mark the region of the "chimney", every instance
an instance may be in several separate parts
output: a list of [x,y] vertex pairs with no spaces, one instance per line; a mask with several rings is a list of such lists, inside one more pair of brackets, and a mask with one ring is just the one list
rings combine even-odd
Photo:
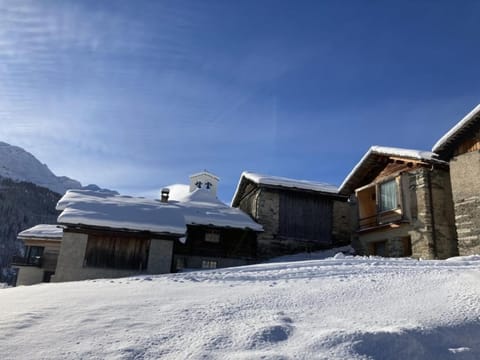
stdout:
[[169,194],[170,190],[167,188],[163,188],[161,191],[161,202],[167,203],[169,198]]

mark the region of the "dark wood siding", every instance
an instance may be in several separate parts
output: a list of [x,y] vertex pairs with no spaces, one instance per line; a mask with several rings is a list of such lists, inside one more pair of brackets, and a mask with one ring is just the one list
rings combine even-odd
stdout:
[[331,243],[331,236],[333,209],[333,201],[328,198],[317,196],[311,194],[294,192],[284,192],[280,192],[279,221],[279,237],[291,239],[295,240],[308,241],[327,245]]
[[150,244],[150,240],[146,239],[131,237],[121,237],[105,235],[89,235],[85,257],[85,266],[90,267],[102,267],[120,269],[143,270],[147,269],[148,255]]
[[[188,226],[187,239],[185,245],[177,241],[174,244],[174,254],[198,256],[204,256],[230,258],[254,258],[256,255],[256,233],[250,230],[227,228],[219,228],[203,226]],[[205,234],[210,231],[214,231],[220,235],[218,242],[211,242],[205,241]]]

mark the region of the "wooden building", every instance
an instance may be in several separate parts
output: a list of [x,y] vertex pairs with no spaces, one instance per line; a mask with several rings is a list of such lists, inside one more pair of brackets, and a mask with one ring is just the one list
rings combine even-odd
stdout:
[[14,257],[12,267],[17,271],[16,280],[16,286],[23,285],[30,285],[45,282],[50,282],[52,276],[54,275],[63,234],[62,227],[55,225],[47,225],[41,224],[25,230],[18,234],[18,238],[24,242],[23,256],[18,256]]
[[156,274],[167,273],[171,271],[173,255],[173,243],[185,235],[186,229],[183,213],[178,206],[155,200],[118,195],[114,193],[85,190],[69,190],[57,204],[57,209],[62,211],[57,221],[64,227],[63,238],[57,265],[54,281],[67,281],[100,278],[111,278],[129,276],[139,274]]
[[264,229],[246,214],[219,201],[216,196],[217,178],[206,172],[197,174],[192,177],[195,184],[187,195],[177,200],[169,200],[169,190],[163,189],[161,200],[155,200],[119,195],[115,193],[80,190],[69,190],[56,206],[62,211],[57,221],[64,227],[63,240],[54,281],[63,281],[130,276],[138,274],[159,274],[191,269],[224,267],[248,264],[256,261],[256,235]]
[[459,255],[465,255],[480,254],[480,105],[478,105],[461,120],[438,141],[433,147],[432,151],[438,154],[441,159],[449,162],[450,166],[450,175],[452,187],[452,192],[455,209],[455,216],[458,241]]
[[439,160],[435,154],[428,152],[386,147],[372,146],[344,181],[339,190],[342,195],[349,196],[356,213],[352,229],[352,243],[359,254],[397,257],[408,256],[427,259],[446,258],[457,254],[453,207],[448,163]]
[[258,235],[257,242],[257,257],[265,258],[298,252],[310,251],[348,244],[350,240],[349,209],[346,196],[339,195],[336,187],[329,184],[262,175],[244,171],[241,176],[231,205],[242,210],[263,226],[264,232]]
[[228,206],[219,200],[215,195],[215,191],[205,188],[198,188],[176,203],[183,211],[187,228],[186,241],[174,243],[174,271],[190,268],[215,268],[244,265],[256,262],[256,254],[257,234],[263,231],[262,226],[253,221],[249,216],[239,209]]

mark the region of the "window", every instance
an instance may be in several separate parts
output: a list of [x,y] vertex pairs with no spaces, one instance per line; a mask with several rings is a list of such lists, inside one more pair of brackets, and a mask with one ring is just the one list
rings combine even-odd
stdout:
[[215,243],[219,243],[220,241],[220,234],[218,231],[214,231],[210,230],[212,231],[207,231],[205,234],[205,240],[206,242]]
[[41,265],[41,261],[44,249],[44,247],[36,246],[27,246],[25,250],[25,260],[27,264],[36,265],[40,266]]
[[98,267],[135,270],[145,270],[147,266],[150,243],[150,239],[143,239],[123,237],[90,235],[88,239],[85,256],[84,265],[88,267]]
[[395,180],[391,180],[380,184],[380,211],[387,211],[395,209],[398,207],[397,196],[397,188]]
[[211,260],[202,260],[202,268],[205,269],[213,269],[217,268],[217,261]]
[[181,271],[182,270],[186,267],[185,264],[186,262],[184,257],[178,257],[180,258],[176,258],[175,270],[177,271]]

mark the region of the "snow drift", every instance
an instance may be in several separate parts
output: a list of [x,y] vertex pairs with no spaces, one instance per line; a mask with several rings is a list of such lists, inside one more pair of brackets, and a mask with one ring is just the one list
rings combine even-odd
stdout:
[[39,285],[0,290],[0,347],[3,359],[281,359],[480,359],[480,257],[453,258],[448,261],[426,261],[355,257],[339,254],[329,259],[264,264],[226,269],[166,275]]

